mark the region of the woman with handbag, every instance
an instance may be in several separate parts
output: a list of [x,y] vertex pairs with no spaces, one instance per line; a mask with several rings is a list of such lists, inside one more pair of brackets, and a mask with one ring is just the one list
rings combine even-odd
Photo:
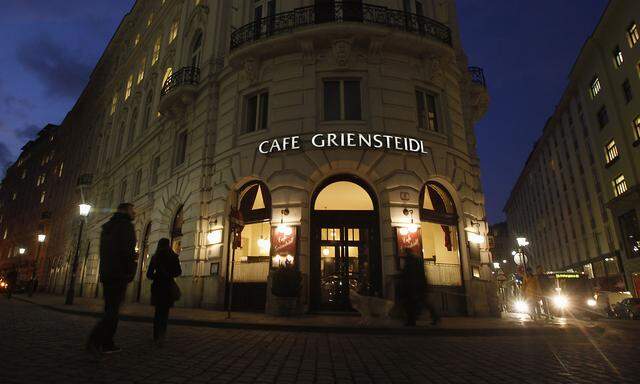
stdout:
[[175,301],[179,300],[180,296],[180,289],[173,279],[182,273],[178,255],[171,249],[170,242],[166,237],[159,240],[155,253],[151,259],[147,272],[147,278],[153,280],[151,287],[151,304],[155,306],[154,327],[153,335],[155,341],[161,343],[165,336],[167,327],[169,312]]

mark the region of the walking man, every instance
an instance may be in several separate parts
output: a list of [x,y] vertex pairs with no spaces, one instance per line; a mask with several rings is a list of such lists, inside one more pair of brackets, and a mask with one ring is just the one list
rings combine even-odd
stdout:
[[122,203],[109,221],[102,226],[100,242],[100,281],[103,285],[104,297],[104,313],[101,320],[97,323],[90,335],[87,347],[90,351],[96,352],[109,353],[119,352],[120,350],[114,343],[114,336],[118,323],[120,307],[124,297],[128,283],[134,279],[137,263],[137,257],[135,249],[136,240],[133,222],[135,215],[134,206],[129,203]]

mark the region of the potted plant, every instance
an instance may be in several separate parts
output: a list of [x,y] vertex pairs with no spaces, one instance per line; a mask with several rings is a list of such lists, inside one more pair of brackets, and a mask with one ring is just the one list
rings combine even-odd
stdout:
[[274,268],[271,273],[271,298],[269,307],[269,311],[272,315],[281,316],[289,316],[298,314],[299,310],[298,305],[298,299],[301,288],[302,280],[302,275],[300,271],[291,264],[287,264]]

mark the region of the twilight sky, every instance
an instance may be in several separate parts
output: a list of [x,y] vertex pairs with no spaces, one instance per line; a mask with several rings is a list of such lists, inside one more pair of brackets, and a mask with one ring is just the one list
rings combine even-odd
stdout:
[[[462,39],[471,65],[483,67],[487,78],[491,100],[489,111],[476,128],[488,218],[492,223],[504,219],[502,208],[534,142],[541,133],[544,123],[551,114],[566,84],[567,76],[583,43],[597,23],[608,0],[457,0]],[[92,69],[125,13],[131,9],[135,0],[2,0],[3,11],[0,15],[0,66],[3,70],[0,74],[0,176],[6,164],[15,160],[21,147],[47,123],[60,123],[79,95]]]

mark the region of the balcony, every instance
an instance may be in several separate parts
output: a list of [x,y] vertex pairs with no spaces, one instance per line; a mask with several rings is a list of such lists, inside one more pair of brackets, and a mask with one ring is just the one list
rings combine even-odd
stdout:
[[167,78],[161,90],[159,108],[161,114],[169,116],[173,116],[182,114],[187,106],[191,104],[195,99],[198,89],[200,69],[196,67],[183,67]]
[[486,89],[486,81],[483,70],[482,68],[472,66],[468,68],[471,78],[471,82],[474,84],[481,86],[481,87]]
[[486,79],[482,68],[476,67],[469,67],[468,69],[470,78],[471,88],[469,93],[471,106],[472,118],[474,122],[478,122],[487,111],[489,104],[489,97],[487,89]]
[[330,4],[315,5],[304,7],[262,18],[239,28],[231,34],[230,50],[233,51],[259,41],[301,30],[310,26],[332,23],[359,23],[374,26],[381,26],[397,31],[405,32],[420,38],[424,37],[447,46],[452,46],[452,37],[450,29],[445,25],[432,19],[422,16],[381,6],[345,1],[337,1]]

